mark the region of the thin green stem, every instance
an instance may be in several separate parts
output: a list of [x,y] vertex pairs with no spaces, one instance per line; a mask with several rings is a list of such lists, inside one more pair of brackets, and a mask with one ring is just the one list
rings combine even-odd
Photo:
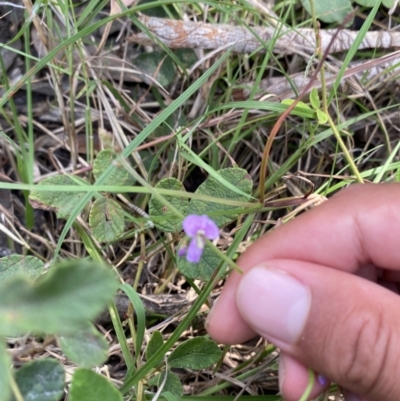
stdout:
[[364,181],[353,160],[344,142],[343,141],[339,132],[327,110],[324,110],[328,118],[328,121],[331,128],[340,147],[349,165],[349,166],[353,173],[359,183],[364,183]]
[[308,369],[308,375],[309,379],[307,387],[304,392],[302,396],[299,401],[307,401],[310,394],[313,388],[315,380],[315,373],[310,369]]
[[205,239],[207,243],[207,244],[213,247],[213,251],[225,262],[227,263],[227,265],[231,267],[238,272],[238,273],[243,274],[243,270],[224,253],[217,248],[211,241],[206,238]]

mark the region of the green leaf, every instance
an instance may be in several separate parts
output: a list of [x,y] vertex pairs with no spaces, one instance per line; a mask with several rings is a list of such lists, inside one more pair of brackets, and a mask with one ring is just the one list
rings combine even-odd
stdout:
[[[309,106],[305,103],[301,101],[299,101],[291,112],[290,114],[294,114],[302,117],[305,118],[309,117],[307,113],[307,112],[311,111],[315,111]],[[291,106],[290,105],[295,102],[295,100],[293,99],[285,99],[281,101],[281,105],[282,104]]]
[[185,48],[187,49],[179,49],[175,50],[175,54],[186,68],[190,68],[191,66],[195,64],[198,59],[193,49],[189,49]]
[[[363,6],[372,8],[376,4],[376,0],[355,0],[356,3]],[[383,5],[388,8],[390,8],[394,6],[396,0],[382,0],[382,5]]]
[[[236,219],[238,214],[234,213],[235,210],[239,210],[242,208],[239,207],[201,200],[193,198],[190,202],[187,214],[195,214],[200,215],[207,214],[219,226],[224,225]],[[225,187],[216,179],[210,176],[198,188],[195,193],[205,195],[216,197],[223,199],[235,200],[244,202],[249,200],[244,196],[240,195]],[[226,180],[245,193],[251,194],[253,182],[246,170],[238,168],[228,168],[217,171]]]
[[[64,369],[60,363],[54,359],[44,358],[26,364],[16,371],[15,378],[16,383],[18,386],[22,396],[25,401],[59,401],[64,395],[64,388],[65,374]],[[12,401],[16,400],[13,396]]]
[[136,319],[137,323],[136,332],[135,346],[136,354],[136,359],[140,358],[140,351],[142,347],[146,326],[145,328],[146,322],[146,317],[145,308],[142,301],[140,297],[136,291],[130,284],[124,283],[119,286],[119,289],[123,290],[128,297],[131,303],[136,314]]
[[142,72],[147,75],[142,76],[143,81],[151,86],[156,81],[163,87],[167,86],[172,83],[176,76],[176,71],[175,66],[171,58],[163,52],[159,51],[155,51],[150,53],[142,53],[133,60],[133,64]]
[[395,182],[400,182],[400,168],[398,168],[395,175]]
[[78,368],[75,372],[72,379],[70,391],[69,401],[97,401],[101,400],[108,401],[123,401],[123,397],[116,387],[105,377],[87,369],[82,368]]
[[9,401],[11,393],[10,385],[11,375],[11,366],[12,364],[10,356],[7,352],[4,342],[1,338],[0,341],[0,373],[1,371],[0,378],[0,401]]
[[[152,195],[149,202],[149,214],[155,225],[159,229],[165,232],[178,232],[182,230],[182,219],[176,216],[176,214],[172,211],[159,199],[153,195]],[[164,199],[177,209],[184,215],[186,216],[189,205],[189,201],[185,198],[170,196],[165,196]],[[157,189],[169,189],[183,191],[185,190],[183,184],[178,180],[174,178],[167,178],[160,181],[155,187]]]
[[44,263],[39,259],[33,256],[15,255],[11,255],[0,258],[0,282],[13,277],[17,275],[22,275],[34,279],[38,278],[43,272],[44,268]]
[[328,119],[328,117],[326,113],[319,109],[316,110],[316,111],[318,122],[319,124],[323,124],[327,123]]
[[311,105],[315,110],[320,109],[321,105],[321,103],[319,97],[318,90],[315,88],[314,87],[311,91],[309,96]]
[[[394,6],[396,0],[382,0],[382,5],[383,5],[388,8],[390,8]],[[373,2],[374,3],[370,6],[372,7],[377,3]]]
[[108,356],[108,344],[103,335],[99,333],[97,329],[93,325],[89,325],[87,328],[79,330],[69,334],[58,337],[58,343],[66,357],[81,367],[92,368],[100,365],[104,363]]
[[[149,342],[147,346],[146,353],[146,359],[149,360],[158,350],[164,343],[162,335],[158,330],[154,331]],[[157,361],[156,365],[159,365],[163,360],[162,356],[159,361]]]
[[124,212],[121,206],[114,200],[110,198],[103,197],[97,199],[93,204],[90,211],[89,220],[89,224],[94,237],[100,242],[112,242],[119,239],[123,232],[125,224],[124,221]]
[[[76,206],[86,194],[86,192],[69,192],[47,191],[33,190],[29,196],[29,201],[33,207],[45,210],[51,210],[56,212],[59,218],[67,218],[72,213]],[[66,175],[58,175],[47,178],[40,182],[37,186],[50,186],[79,185],[79,183],[88,184],[79,177]]]
[[[193,279],[199,279],[204,281],[208,281],[211,277],[218,266],[221,262],[221,260],[209,244],[205,244],[202,256],[199,263],[194,263],[188,262],[185,256],[177,256],[177,266],[181,273],[187,277]],[[179,247],[183,244],[181,243]]]
[[[171,393],[178,399],[180,399],[183,395],[183,387],[180,380],[177,375],[172,372],[169,369],[162,372],[159,378],[158,385],[158,387],[162,386],[162,391],[162,393],[166,392],[170,392]],[[165,384],[164,382],[166,376],[166,379]],[[164,383],[163,387],[162,385]]]
[[106,149],[99,152],[93,164],[93,175],[96,180],[106,171],[108,167],[112,164],[116,165],[116,167],[109,175],[102,185],[122,186],[127,184],[131,177],[127,170],[124,167],[121,162],[118,161],[117,154],[110,149]]
[[83,261],[75,261],[65,262],[55,267],[48,273],[40,278],[34,283],[22,277],[13,278],[0,283],[0,336],[19,336],[28,332],[54,334],[72,333],[87,326],[89,320],[93,319],[101,312],[111,300],[116,291],[117,283],[114,273],[107,267]]
[[187,368],[197,370],[205,369],[216,363],[222,357],[222,352],[216,343],[203,337],[195,337],[197,338],[190,339],[180,344],[170,355],[168,359],[168,364],[170,367],[181,368]]
[[[348,14],[352,12],[352,9],[350,0],[314,0],[314,5],[315,9],[316,17],[322,21],[328,23],[342,23]],[[308,13],[311,13],[309,0],[301,0],[302,5],[306,9]]]

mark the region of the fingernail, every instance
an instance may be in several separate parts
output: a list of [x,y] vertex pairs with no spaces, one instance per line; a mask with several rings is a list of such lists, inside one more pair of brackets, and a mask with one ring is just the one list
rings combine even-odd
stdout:
[[252,327],[256,331],[261,335],[272,342],[276,340],[285,344],[292,344],[296,342],[301,335],[306,322],[310,307],[311,299],[311,295],[308,289],[301,282],[282,270],[262,266],[258,266],[250,270],[242,279],[239,285],[236,298],[238,307],[242,316]]

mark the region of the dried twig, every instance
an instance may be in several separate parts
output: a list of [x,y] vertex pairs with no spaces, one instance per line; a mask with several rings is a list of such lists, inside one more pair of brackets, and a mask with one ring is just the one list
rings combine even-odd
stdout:
[[[234,52],[249,53],[262,48],[262,44],[248,27],[223,24],[214,24],[150,17],[142,15],[138,18],[156,38],[170,48],[216,49],[231,44]],[[281,54],[302,53],[313,53],[316,47],[314,30],[305,28],[297,29],[284,27],[275,42],[274,51]],[[336,30],[321,30],[321,51],[325,53],[329,47],[329,53],[334,53],[346,51],[350,48],[358,32],[344,29],[339,32],[330,45]],[[400,32],[390,32],[381,30],[367,32],[358,49],[377,48],[387,48],[400,47]],[[268,42],[276,36],[276,28],[266,27],[252,27],[253,32],[264,42]],[[144,45],[154,45],[154,40],[142,32],[140,32],[128,38],[128,40]]]

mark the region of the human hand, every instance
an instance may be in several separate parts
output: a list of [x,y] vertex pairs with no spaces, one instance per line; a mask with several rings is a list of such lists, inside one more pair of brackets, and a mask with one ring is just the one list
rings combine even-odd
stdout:
[[322,378],[327,377],[347,390],[346,401],[400,401],[400,296],[400,184],[365,184],[352,186],[342,191],[320,206],[283,225],[257,241],[242,255],[238,264],[246,272],[243,276],[233,271],[208,318],[207,328],[211,336],[218,342],[229,344],[241,343],[259,334],[281,349],[279,376],[281,392],[286,401],[298,401],[308,384],[307,367],[319,373],[313,389],[311,399],[316,397],[328,384]]

